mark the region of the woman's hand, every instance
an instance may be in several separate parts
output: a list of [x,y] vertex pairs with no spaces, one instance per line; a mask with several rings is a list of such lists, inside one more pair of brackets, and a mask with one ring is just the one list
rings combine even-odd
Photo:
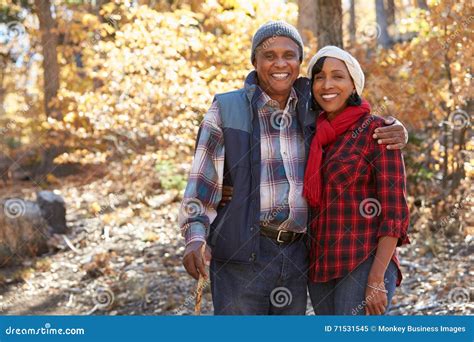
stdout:
[[386,291],[383,277],[380,279],[370,279],[369,275],[369,280],[365,290],[366,312],[367,315],[383,315],[387,308],[388,304],[387,293]]
[[233,191],[233,187],[231,186],[225,186],[224,184],[222,191],[222,197],[221,201],[219,205],[222,206],[224,206],[228,204],[232,199]]

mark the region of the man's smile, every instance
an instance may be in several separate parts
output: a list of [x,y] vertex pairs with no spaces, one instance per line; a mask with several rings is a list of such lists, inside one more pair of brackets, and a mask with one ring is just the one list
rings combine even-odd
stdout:
[[281,72],[279,73],[272,73],[271,76],[274,79],[278,81],[286,80],[290,77],[290,73],[286,72]]

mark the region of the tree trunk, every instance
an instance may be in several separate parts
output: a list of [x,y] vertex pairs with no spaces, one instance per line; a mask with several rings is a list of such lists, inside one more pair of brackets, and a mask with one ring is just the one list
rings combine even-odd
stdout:
[[107,0],[91,0],[89,8],[90,6],[89,12],[96,14],[98,16],[100,16],[100,10],[103,5],[109,1]]
[[57,59],[57,49],[58,37],[55,22],[51,15],[51,0],[35,0],[35,4],[40,25],[43,56],[44,82],[44,104],[45,112],[48,117],[52,117],[60,119],[61,117],[57,103],[55,101],[59,87],[59,67]]
[[355,5],[355,0],[350,0],[350,9],[349,11],[350,15],[350,19],[348,28],[350,36],[350,43],[353,47],[355,45],[356,41],[356,24]]
[[384,7],[384,0],[375,0],[376,10],[376,19],[379,31],[377,36],[378,44],[384,47],[384,48],[388,48],[392,46],[393,42],[390,36],[389,37],[388,29],[387,14]]
[[[465,177],[466,175],[465,169],[464,162],[467,159],[465,153],[467,152],[466,143],[466,136],[468,129],[468,125],[463,126],[460,131],[459,148],[460,153],[457,155],[458,161],[458,166],[461,179]],[[466,114],[467,113],[472,113],[474,110],[474,99],[469,99],[467,102],[465,109]]]
[[204,0],[192,0],[190,1],[191,11],[196,12],[200,11],[203,3],[204,3]]
[[301,35],[305,44],[308,43],[311,37],[312,36],[317,37],[316,14],[316,0],[298,0],[298,15],[297,28]]
[[316,0],[316,15],[317,33],[318,49],[319,49],[327,45],[334,45],[343,48],[342,29],[342,7],[341,0]]
[[395,23],[395,4],[394,0],[386,0],[385,5],[385,11],[387,15],[387,22],[388,26],[394,25]]
[[5,59],[7,59],[2,55],[0,55],[0,116],[3,117],[5,113],[4,101],[5,99],[6,91],[4,87],[4,78],[6,67],[6,63]]
[[37,202],[30,201],[17,198],[4,199],[0,203],[0,267],[11,265],[18,264],[26,258],[33,257],[48,251],[49,247],[49,239],[56,234],[65,234],[67,231],[65,216],[66,212],[64,200],[59,196],[49,191],[42,191],[37,194]]
[[429,10],[429,8],[427,4],[426,0],[417,0],[416,2],[418,7],[425,10]]

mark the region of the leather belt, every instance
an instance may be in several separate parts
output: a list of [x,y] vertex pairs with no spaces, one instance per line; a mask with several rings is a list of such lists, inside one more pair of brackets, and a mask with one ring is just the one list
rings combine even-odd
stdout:
[[306,233],[299,233],[281,230],[275,230],[262,226],[261,225],[260,230],[261,235],[265,236],[274,240],[278,243],[283,244],[287,244],[292,243],[298,240],[303,237]]

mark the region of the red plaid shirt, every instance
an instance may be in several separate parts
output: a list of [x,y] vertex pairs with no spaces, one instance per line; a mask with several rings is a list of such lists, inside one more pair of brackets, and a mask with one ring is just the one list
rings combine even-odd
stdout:
[[[354,125],[334,142],[324,148],[322,172],[323,178],[321,207],[313,212],[313,218],[311,224],[311,255],[310,278],[315,282],[324,282],[345,276],[376,251],[379,237],[389,236],[398,238],[398,246],[408,243],[407,231],[409,223],[409,212],[406,200],[406,179],[403,158],[401,150],[387,150],[386,145],[380,145],[372,137],[376,128],[384,125],[382,118],[366,114]],[[399,265],[396,252],[392,259]],[[400,267],[397,285],[401,282]]]

